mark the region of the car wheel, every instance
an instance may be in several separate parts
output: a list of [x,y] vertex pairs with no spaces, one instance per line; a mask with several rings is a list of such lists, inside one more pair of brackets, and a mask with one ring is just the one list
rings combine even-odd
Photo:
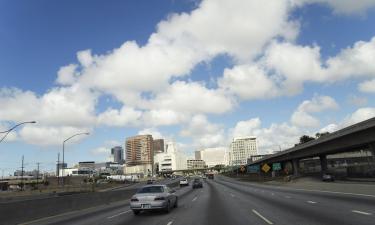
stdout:
[[169,200],[165,209],[164,208],[165,213],[169,213],[170,211],[170,203]]
[[141,210],[133,210],[134,215],[139,215],[140,211]]
[[178,199],[177,196],[174,204],[174,208],[177,208],[178,206]]

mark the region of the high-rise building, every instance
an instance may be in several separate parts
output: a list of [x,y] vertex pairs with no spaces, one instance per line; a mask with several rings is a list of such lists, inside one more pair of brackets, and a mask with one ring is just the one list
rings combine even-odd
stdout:
[[214,148],[208,148],[198,151],[195,152],[195,159],[198,160],[204,160],[206,164],[208,167],[212,167],[216,165],[227,165],[226,158],[225,160],[226,148],[224,147],[218,147]]
[[121,164],[124,162],[123,152],[123,148],[120,146],[116,146],[111,149],[111,156],[112,162],[113,162]]
[[230,165],[243,165],[247,164],[247,159],[251,157],[250,156],[259,154],[258,153],[257,148],[257,142],[256,137],[248,136],[250,137],[242,137],[234,138],[230,145],[230,149],[229,160]]
[[164,152],[164,139],[157,139],[153,140],[154,155],[155,154]]
[[141,165],[148,164],[152,164],[153,162],[153,139],[151,135],[138,135],[136,136],[130,137],[126,139],[126,165],[129,166]]

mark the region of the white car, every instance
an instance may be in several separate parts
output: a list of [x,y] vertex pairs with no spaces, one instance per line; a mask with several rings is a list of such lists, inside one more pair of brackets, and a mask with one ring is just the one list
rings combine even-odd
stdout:
[[189,184],[188,180],[185,178],[181,180],[180,181],[180,186],[188,186]]

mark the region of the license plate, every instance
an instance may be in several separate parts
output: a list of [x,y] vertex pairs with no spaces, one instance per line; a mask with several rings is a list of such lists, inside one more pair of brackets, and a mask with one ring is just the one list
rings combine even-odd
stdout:
[[141,207],[143,209],[150,209],[151,207],[151,205],[149,204],[142,204]]

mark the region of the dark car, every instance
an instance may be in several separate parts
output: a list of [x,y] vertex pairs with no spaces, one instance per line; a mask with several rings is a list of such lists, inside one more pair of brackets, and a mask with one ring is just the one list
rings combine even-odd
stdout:
[[148,179],[147,182],[147,184],[153,184],[154,182],[154,180],[152,179]]
[[325,173],[327,174],[323,174],[322,179],[322,181],[328,181],[333,182],[334,180],[334,176],[331,174]]
[[203,184],[201,179],[197,178],[196,177],[193,181],[192,187],[193,189],[198,188],[203,188]]

